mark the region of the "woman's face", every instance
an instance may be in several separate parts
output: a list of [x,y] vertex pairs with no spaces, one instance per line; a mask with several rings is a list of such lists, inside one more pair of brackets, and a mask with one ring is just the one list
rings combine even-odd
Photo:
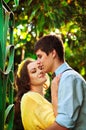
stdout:
[[46,82],[47,78],[46,79],[46,74],[44,72],[41,67],[38,66],[37,61],[34,61],[30,63],[27,65],[27,67],[30,79],[30,84],[35,86],[42,85]]

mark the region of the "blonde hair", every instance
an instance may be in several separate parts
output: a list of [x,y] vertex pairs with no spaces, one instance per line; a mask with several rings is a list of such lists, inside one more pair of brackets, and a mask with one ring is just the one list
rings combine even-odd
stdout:
[[20,79],[20,72],[24,64],[27,60],[32,61],[36,61],[34,59],[30,58],[26,58],[25,60],[21,61],[21,62],[18,66],[17,75]]

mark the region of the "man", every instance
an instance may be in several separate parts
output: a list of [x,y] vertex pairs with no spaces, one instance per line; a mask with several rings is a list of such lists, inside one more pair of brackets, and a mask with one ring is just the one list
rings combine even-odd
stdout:
[[61,74],[62,75],[60,80],[57,97],[58,99],[58,107],[56,119],[54,123],[48,128],[45,130],[82,130],[86,130],[86,92],[86,82],[82,77],[82,76],[75,71],[66,63],[64,53],[63,41],[58,37],[54,35],[47,35],[38,40],[36,44],[35,45],[35,51],[36,53],[39,66],[42,66],[45,72],[55,72],[56,76],[57,75]]

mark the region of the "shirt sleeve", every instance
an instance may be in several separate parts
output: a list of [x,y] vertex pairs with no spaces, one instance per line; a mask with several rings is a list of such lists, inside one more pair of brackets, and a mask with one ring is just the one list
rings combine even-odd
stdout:
[[83,93],[82,80],[81,82],[80,78],[76,78],[76,76],[74,75],[70,75],[72,76],[68,76],[61,82],[60,83],[58,97],[58,114],[56,118],[56,122],[62,126],[69,128],[73,128],[75,125],[75,123],[78,117],[81,105],[82,105],[83,99]]

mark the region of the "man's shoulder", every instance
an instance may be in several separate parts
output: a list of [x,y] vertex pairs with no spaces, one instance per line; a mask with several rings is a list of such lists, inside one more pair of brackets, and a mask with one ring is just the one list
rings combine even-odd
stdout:
[[62,74],[62,80],[63,78],[66,82],[67,79],[76,80],[78,80],[84,82],[86,82],[84,78],[81,76],[83,75],[81,75],[76,71],[73,69],[69,69],[68,71],[64,71]]

